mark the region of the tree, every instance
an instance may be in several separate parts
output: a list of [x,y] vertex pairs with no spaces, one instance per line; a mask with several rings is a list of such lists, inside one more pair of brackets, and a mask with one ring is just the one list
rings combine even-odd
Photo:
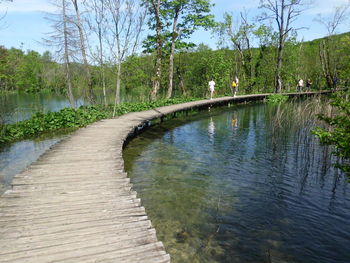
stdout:
[[106,0],[94,0],[90,1],[85,1],[86,9],[87,7],[88,12],[93,15],[89,17],[88,21],[90,29],[94,32],[98,40],[97,52],[97,56],[93,56],[95,60],[97,60],[99,66],[100,76],[102,83],[104,105],[107,106],[106,88],[105,71],[104,58],[105,54],[104,45],[104,36],[106,32],[106,28],[107,24],[106,21]]
[[62,0],[62,12],[63,28],[64,48],[64,61],[66,73],[66,77],[68,93],[69,100],[72,107],[75,108],[76,106],[74,97],[72,89],[72,83],[70,67],[69,41],[68,20],[66,9],[67,8],[65,0]]
[[74,28],[75,27],[72,21],[72,17],[68,13],[69,4],[68,4],[67,0],[55,0],[57,1],[52,3],[58,8],[58,14],[52,14],[46,18],[52,25],[53,31],[50,35],[48,39],[44,39],[45,44],[55,47],[57,50],[56,52],[58,56],[63,62],[65,77],[66,86],[68,97],[71,107],[75,108],[76,105],[73,93],[72,77],[71,66],[71,59],[76,50],[76,32]]
[[172,21],[171,26],[171,47],[169,61],[169,73],[168,88],[166,97],[169,98],[172,96],[173,88],[174,62],[174,55],[177,41],[183,39],[189,38],[197,28],[202,27],[206,29],[214,26],[214,22],[213,17],[210,13],[211,4],[210,4],[209,0],[174,0],[170,1],[165,1],[164,5],[166,9],[164,10],[165,16],[166,21]]
[[319,56],[322,68],[322,72],[328,87],[329,88],[336,88],[337,83],[337,63],[339,59],[337,56],[336,50],[339,49],[335,36],[337,30],[340,25],[345,22],[348,17],[350,4],[347,4],[335,7],[332,15],[327,17],[319,15],[317,21],[323,25],[324,25],[328,32],[327,37],[321,40],[319,46]]
[[29,51],[23,58],[20,64],[16,67],[15,78],[15,84],[17,89],[21,91],[30,92],[39,92],[42,87],[42,82],[41,75],[43,68],[42,69],[43,64],[42,63],[40,54],[34,51]]
[[292,27],[293,23],[302,12],[305,5],[304,0],[260,0],[260,8],[267,10],[267,13],[263,13],[261,17],[262,20],[269,19],[275,19],[277,26],[278,41],[277,46],[277,54],[275,70],[275,93],[281,93],[283,86],[283,82],[281,74],[282,70],[283,63],[283,59],[285,44],[290,34],[294,30],[299,30]]
[[86,43],[84,31],[83,26],[81,19],[81,16],[79,8],[78,1],[76,0],[71,0],[75,11],[76,19],[75,24],[77,27],[79,35],[79,44],[82,57],[85,71],[87,80],[88,82],[88,98],[90,103],[93,104],[97,101],[94,94],[93,87],[92,75],[90,71],[90,67],[88,62],[86,50]]
[[[233,15],[226,13],[224,15],[224,23],[219,23],[216,30],[220,37],[224,40],[228,37],[232,43],[235,49],[238,53],[241,66],[243,69],[243,78],[247,84],[247,91],[250,92],[255,83],[255,78],[253,58],[253,52],[251,44],[252,40],[252,35],[255,25],[248,22],[247,13],[243,14],[241,11],[239,21],[235,27],[233,25]],[[234,75],[239,76],[238,68]]]
[[150,95],[151,95],[151,100],[155,100],[157,96],[158,92],[160,88],[160,84],[162,68],[162,59],[163,37],[162,35],[163,27],[161,11],[161,0],[142,0],[144,6],[146,6],[147,12],[149,16],[148,24],[151,30],[155,30],[156,34],[155,37],[149,36],[148,35],[148,39],[155,43],[156,49],[155,69],[155,73],[152,79],[152,87]]
[[121,71],[122,73],[122,63],[127,56],[135,53],[138,43],[145,17],[145,11],[136,0],[107,0],[106,6],[108,9],[110,21],[109,28],[111,35],[111,37],[108,42],[110,47],[110,50],[113,55],[113,59],[116,63],[116,86],[114,106],[113,116],[115,115],[116,109],[116,105],[120,103]]
[[331,128],[331,129],[318,128],[313,131],[314,134],[319,137],[321,144],[331,145],[335,146],[335,151],[332,153],[341,158],[341,162],[335,165],[348,174],[349,178],[350,178],[350,137],[350,108],[349,93],[345,94],[339,95],[333,98],[331,105],[336,108],[338,113],[333,116],[327,116],[323,114],[319,115],[319,118],[327,123]]

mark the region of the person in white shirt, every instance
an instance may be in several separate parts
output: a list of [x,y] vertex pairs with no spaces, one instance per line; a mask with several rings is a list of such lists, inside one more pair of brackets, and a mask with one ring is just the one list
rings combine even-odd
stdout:
[[297,86],[298,92],[301,92],[304,86],[304,83],[302,79],[299,79],[298,84],[298,88]]
[[212,100],[213,94],[215,88],[215,84],[214,80],[210,80],[212,81],[209,81],[208,85],[209,85],[210,96],[210,100]]

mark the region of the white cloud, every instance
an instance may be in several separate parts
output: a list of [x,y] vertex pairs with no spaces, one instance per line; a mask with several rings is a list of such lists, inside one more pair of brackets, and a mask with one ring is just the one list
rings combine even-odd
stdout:
[[1,3],[0,8],[0,13],[5,13],[3,12],[12,13],[18,13],[39,12],[51,12],[55,11],[55,7],[48,1],[50,0],[15,0],[12,2],[8,2],[6,1]]

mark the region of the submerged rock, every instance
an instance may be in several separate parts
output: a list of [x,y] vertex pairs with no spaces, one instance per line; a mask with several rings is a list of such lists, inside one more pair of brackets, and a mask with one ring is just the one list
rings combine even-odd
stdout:
[[176,238],[177,242],[182,243],[183,243],[190,237],[190,233],[186,231],[183,230],[181,231],[176,234]]

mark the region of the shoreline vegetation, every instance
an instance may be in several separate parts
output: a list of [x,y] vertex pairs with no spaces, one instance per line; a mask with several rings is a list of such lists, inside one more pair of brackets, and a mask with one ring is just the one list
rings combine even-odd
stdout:
[[[115,105],[111,104],[107,106],[99,104],[83,106],[77,108],[73,108],[67,107],[55,112],[50,111],[46,113],[39,112],[35,113],[32,117],[27,120],[22,121],[12,124],[0,124],[0,146],[9,143],[33,137],[47,133],[68,130],[73,131],[77,129],[88,125],[99,120],[113,117]],[[130,112],[134,112],[148,110],[158,107],[165,106],[199,100],[199,98],[175,98],[171,99],[166,99],[149,102],[127,103],[122,103],[117,105],[115,111],[115,116],[119,116]]]
[[[41,112],[36,112],[33,116],[28,119],[11,124],[0,124],[0,147],[5,144],[53,132],[66,131],[72,131],[86,126],[94,122],[104,119],[111,118],[131,112],[143,111],[153,109],[157,107],[166,106],[204,99],[206,98],[195,98],[179,98],[163,99],[155,101],[145,102],[122,103],[117,105],[111,104],[105,106],[101,104],[88,105],[84,105],[77,108],[66,107],[58,111],[49,111],[45,113]],[[289,97],[285,95],[277,94],[272,94],[267,97],[267,103],[278,103],[287,101]]]
[[[83,106],[76,108],[67,107],[55,112],[50,111],[46,113],[40,112],[35,113],[32,117],[26,120],[11,124],[0,124],[0,147],[18,141],[56,133],[72,132],[100,120],[119,116],[131,112],[144,111],[160,107],[200,100],[206,98],[199,98],[189,97],[187,98],[178,98],[164,99],[146,102],[139,102],[103,105],[98,104]],[[350,177],[350,164],[349,166],[350,154],[349,148],[350,142],[350,132],[349,128],[350,112],[350,105],[348,101],[348,92],[340,90],[339,94],[334,95],[330,100],[330,106],[334,108],[330,114],[318,114],[318,118],[324,122],[326,128],[317,127],[311,132],[320,139],[322,145],[332,145],[336,148],[332,154],[339,157],[341,161],[335,165]],[[277,104],[282,103],[288,100],[288,96],[281,94],[271,94],[266,99],[266,103]]]

